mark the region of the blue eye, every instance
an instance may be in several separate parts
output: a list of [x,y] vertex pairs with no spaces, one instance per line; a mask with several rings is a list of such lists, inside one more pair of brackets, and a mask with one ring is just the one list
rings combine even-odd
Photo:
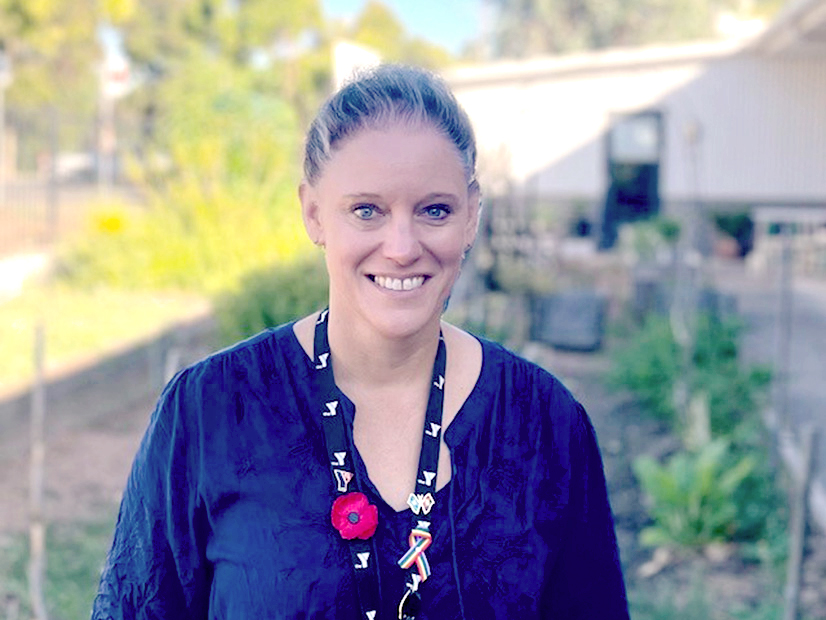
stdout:
[[425,215],[432,219],[440,220],[446,218],[450,214],[451,210],[447,205],[441,204],[427,206],[424,210]]
[[354,213],[359,219],[366,220],[372,219],[376,214],[376,207],[372,205],[360,205],[355,207],[353,211]]

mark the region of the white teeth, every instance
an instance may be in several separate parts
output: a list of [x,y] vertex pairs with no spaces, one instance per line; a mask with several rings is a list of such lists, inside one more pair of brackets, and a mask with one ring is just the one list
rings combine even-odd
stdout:
[[374,281],[381,287],[391,290],[399,291],[404,290],[406,291],[415,289],[423,285],[425,277],[421,276],[403,279],[380,276],[375,276]]

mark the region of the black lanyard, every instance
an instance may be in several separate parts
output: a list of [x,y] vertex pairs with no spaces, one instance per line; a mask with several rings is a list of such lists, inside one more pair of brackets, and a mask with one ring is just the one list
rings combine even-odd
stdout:
[[[411,620],[417,617],[421,606],[418,590],[420,585],[431,574],[426,552],[432,541],[430,513],[435,503],[435,491],[442,426],[446,357],[444,338],[440,333],[426,413],[415,490],[407,499],[412,513],[412,525],[408,541],[410,549],[396,562],[408,575],[399,605],[398,619]],[[350,483],[359,491],[360,485],[356,475],[352,446],[344,417],[340,413],[341,392],[335,384],[327,332],[329,313],[328,309],[321,312],[316,323],[314,343],[314,364],[320,378],[321,392],[317,408],[321,417],[327,453],[337,498],[351,492]],[[375,560],[375,546],[370,540],[356,539],[346,541],[350,550],[363,618],[367,620],[378,620],[376,613],[380,596],[378,564]]]

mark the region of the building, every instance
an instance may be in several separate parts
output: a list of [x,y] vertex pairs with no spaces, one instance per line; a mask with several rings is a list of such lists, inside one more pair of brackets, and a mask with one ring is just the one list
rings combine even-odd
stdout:
[[[507,180],[516,193],[535,204],[584,209],[599,223],[610,184],[609,154],[624,151],[624,157],[656,163],[661,211],[679,218],[700,212],[737,211],[770,207],[826,209],[826,0],[792,1],[772,23],[752,36],[678,46],[609,50],[562,57],[549,57],[455,68],[446,76],[476,126],[483,167],[493,182]],[[628,125],[620,132],[625,121],[643,118],[646,122]]]

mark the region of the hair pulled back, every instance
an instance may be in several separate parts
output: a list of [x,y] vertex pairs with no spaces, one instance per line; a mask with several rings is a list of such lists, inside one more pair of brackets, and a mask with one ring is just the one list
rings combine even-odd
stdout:
[[308,131],[305,147],[304,168],[305,179],[313,186],[322,174],[324,164],[329,161],[338,143],[364,129],[382,129],[394,122],[429,124],[442,133],[455,145],[461,158],[469,184],[475,184],[476,148],[474,133],[468,117],[443,79],[425,69],[393,64],[384,64],[357,74],[323,104]]

